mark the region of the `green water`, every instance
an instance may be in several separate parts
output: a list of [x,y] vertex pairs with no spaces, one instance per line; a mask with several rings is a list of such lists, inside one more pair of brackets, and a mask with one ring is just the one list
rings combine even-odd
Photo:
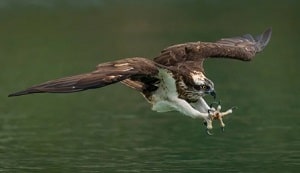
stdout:
[[[300,14],[298,1],[269,2],[265,1],[174,1],[66,1],[16,1],[0,0],[0,59],[1,64],[0,83],[0,172],[161,172],[273,172],[300,172],[300,149],[299,124],[300,120],[298,56],[300,52],[299,20]],[[175,112],[167,113],[158,113],[150,111],[150,105],[136,92],[119,84],[96,90],[64,95],[54,94],[45,94],[11,98],[6,97],[10,93],[47,80],[90,71],[99,63],[126,57],[139,56],[152,58],[157,55],[162,48],[173,44],[197,40],[212,41],[221,38],[249,33],[258,34],[269,26],[273,26],[273,36],[267,48],[250,63],[226,60],[211,59],[205,63],[206,75],[215,82],[216,89],[225,109],[234,106],[240,107],[232,115],[225,119],[226,127],[225,133],[221,133],[215,123],[214,136],[207,136],[201,121],[192,119]]]

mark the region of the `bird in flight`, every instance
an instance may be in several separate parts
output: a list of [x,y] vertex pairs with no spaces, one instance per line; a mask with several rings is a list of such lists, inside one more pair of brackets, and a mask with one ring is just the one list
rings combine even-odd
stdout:
[[209,104],[202,98],[206,95],[216,96],[213,82],[205,76],[203,65],[204,61],[209,58],[227,58],[245,61],[250,61],[257,53],[262,51],[268,43],[271,37],[272,29],[270,28],[259,35],[255,37],[249,34],[237,37],[223,38],[215,42],[190,42],[182,44],[173,45],[162,50],[160,54],[152,60],[140,57],[133,57],[99,64],[96,68],[96,70],[91,72],[48,81],[28,88],[22,91],[10,94],[9,97],[38,93],[67,93],[76,92],[103,87],[115,83],[120,82],[140,92],[152,106],[152,110],[159,112],[176,111],[193,118],[202,118],[206,127],[206,132],[210,135],[210,129],[212,129],[212,120],[219,120],[223,131],[225,125],[222,119],[225,115],[232,113],[233,108],[227,110],[221,113],[221,106],[219,103],[216,108]]

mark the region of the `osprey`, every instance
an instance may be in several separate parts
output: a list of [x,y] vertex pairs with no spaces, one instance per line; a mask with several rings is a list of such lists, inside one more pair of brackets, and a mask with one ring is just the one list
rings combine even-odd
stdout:
[[261,52],[268,43],[272,32],[271,27],[259,35],[255,37],[249,34],[238,37],[223,38],[215,42],[191,42],[170,46],[161,51],[160,55],[152,60],[140,57],[128,58],[99,64],[95,71],[68,77],[48,81],[44,83],[32,86],[25,90],[8,95],[11,96],[17,96],[36,93],[67,93],[76,92],[103,87],[110,84],[120,82],[140,92],[148,102],[152,104],[152,110],[159,112],[178,111],[185,115],[195,118],[203,118],[207,133],[212,134],[208,131],[212,128],[212,121],[216,119],[220,121],[223,131],[225,125],[221,119],[226,115],[232,113],[233,108],[221,113],[221,106],[219,103],[216,108],[211,105],[209,106],[203,98],[207,94],[212,95],[215,99],[216,95],[214,88],[214,83],[204,75],[203,62],[208,58],[228,58],[245,61],[251,61],[257,52]]

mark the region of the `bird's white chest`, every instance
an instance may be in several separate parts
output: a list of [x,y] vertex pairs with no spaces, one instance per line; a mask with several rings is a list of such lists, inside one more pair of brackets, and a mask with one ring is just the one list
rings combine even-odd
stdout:
[[160,70],[159,75],[159,79],[160,77],[161,81],[157,90],[153,93],[151,102],[153,106],[152,105],[152,110],[159,112],[165,112],[169,111],[176,110],[176,108],[175,104],[172,103],[173,98],[178,98],[178,95],[176,86],[176,82],[172,75],[169,71],[165,70]]

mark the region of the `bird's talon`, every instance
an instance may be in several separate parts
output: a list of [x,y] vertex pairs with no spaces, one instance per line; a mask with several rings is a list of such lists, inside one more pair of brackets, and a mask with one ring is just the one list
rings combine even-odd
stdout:
[[[217,102],[212,102],[210,105],[210,109],[208,109],[209,119],[211,121],[205,121],[204,124],[207,128],[206,129],[206,133],[211,136],[213,133],[209,131],[212,129],[212,121],[215,120],[219,120],[220,122],[220,126],[221,132],[224,132],[225,130],[225,125],[223,121],[223,117],[227,115],[232,113],[234,109],[238,109],[236,108],[238,107],[234,106],[230,109],[224,112],[221,112],[221,102],[220,100]],[[214,105],[217,105],[215,108]]]
[[206,129],[206,133],[210,136],[214,135],[213,134],[213,133],[210,132],[209,129]]

